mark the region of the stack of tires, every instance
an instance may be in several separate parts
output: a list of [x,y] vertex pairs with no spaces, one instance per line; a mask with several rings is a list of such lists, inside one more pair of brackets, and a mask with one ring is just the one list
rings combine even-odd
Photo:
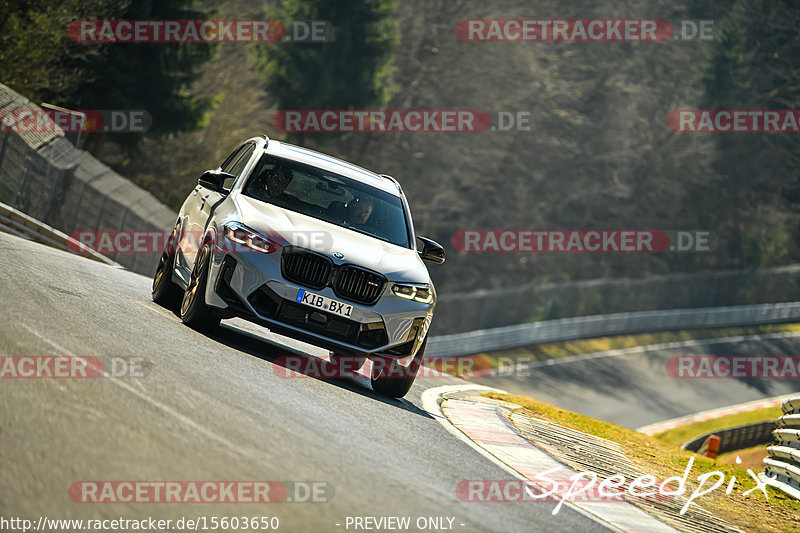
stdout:
[[780,490],[793,498],[800,500],[800,395],[785,400],[782,404],[783,415],[776,420],[778,428],[773,433],[776,443],[768,447],[769,457],[764,459],[765,470],[761,477],[768,484]]

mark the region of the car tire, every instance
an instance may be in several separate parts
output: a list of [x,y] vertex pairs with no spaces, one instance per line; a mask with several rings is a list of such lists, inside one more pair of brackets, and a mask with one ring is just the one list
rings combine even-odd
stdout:
[[179,287],[172,282],[172,278],[176,254],[175,249],[177,245],[175,238],[177,234],[177,227],[170,235],[160,258],[151,289],[152,300],[156,303],[164,307],[173,311],[178,311],[180,306],[182,293]]
[[212,251],[210,242],[206,242],[198,253],[188,286],[184,293],[180,308],[180,316],[183,323],[197,330],[209,330],[214,328],[220,323],[220,318],[205,302],[205,294]]
[[390,360],[383,364],[374,361],[371,379],[372,387],[375,392],[396,398],[401,398],[407,394],[412,386],[422,362],[427,341],[427,337],[408,366],[403,367],[395,360]]

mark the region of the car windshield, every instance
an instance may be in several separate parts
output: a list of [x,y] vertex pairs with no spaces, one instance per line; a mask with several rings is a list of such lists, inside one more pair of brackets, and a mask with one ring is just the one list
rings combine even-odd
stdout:
[[261,158],[243,188],[243,194],[252,198],[329,222],[403,247],[410,248],[408,228],[401,198],[358,181],[311,166],[264,154]]

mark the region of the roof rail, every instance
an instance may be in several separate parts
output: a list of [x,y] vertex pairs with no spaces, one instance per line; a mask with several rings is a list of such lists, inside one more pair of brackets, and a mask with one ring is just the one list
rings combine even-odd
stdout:
[[380,174],[380,176],[391,181],[397,186],[398,190],[402,192],[402,189],[400,184],[396,179],[389,175],[385,174]]
[[261,134],[260,136],[264,138],[266,141],[266,146],[268,145],[270,140],[267,134]]

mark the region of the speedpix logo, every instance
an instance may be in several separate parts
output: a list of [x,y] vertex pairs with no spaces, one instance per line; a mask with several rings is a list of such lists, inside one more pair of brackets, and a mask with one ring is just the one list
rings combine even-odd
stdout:
[[[642,474],[634,478],[629,478],[620,473],[607,476],[588,470],[572,474],[557,467],[535,474],[531,480],[522,482],[515,480],[463,480],[456,486],[456,496],[463,502],[499,503],[532,502],[558,502],[551,513],[557,514],[565,502],[583,501],[594,502],[616,502],[634,500],[638,501],[659,502],[687,494],[690,488],[687,483],[696,458],[690,457],[682,475],[669,477],[660,482],[653,474]],[[740,480],[736,475],[727,479],[725,473],[718,470],[697,475],[696,486],[683,501],[679,514],[683,515],[697,498],[723,487],[726,494],[730,494]],[[743,497],[760,490],[769,501],[765,483],[751,469],[747,469],[748,474],[757,485],[743,492]]]

